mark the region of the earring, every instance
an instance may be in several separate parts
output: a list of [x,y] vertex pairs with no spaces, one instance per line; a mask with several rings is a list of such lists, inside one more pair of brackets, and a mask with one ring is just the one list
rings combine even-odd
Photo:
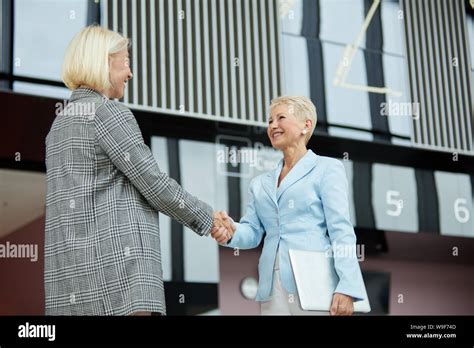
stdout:
[[307,134],[307,129],[304,129],[302,132],[302,134]]

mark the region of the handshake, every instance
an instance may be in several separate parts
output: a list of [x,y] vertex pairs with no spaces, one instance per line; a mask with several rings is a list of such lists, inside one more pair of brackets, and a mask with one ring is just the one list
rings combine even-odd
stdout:
[[214,212],[213,217],[214,215],[214,220],[213,227],[211,231],[211,236],[220,244],[225,244],[232,238],[234,233],[236,229],[234,224],[232,220],[224,210],[219,212]]

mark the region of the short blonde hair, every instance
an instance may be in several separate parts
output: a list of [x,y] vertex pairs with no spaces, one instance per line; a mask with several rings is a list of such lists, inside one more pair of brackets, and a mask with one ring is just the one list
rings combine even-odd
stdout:
[[88,26],[81,30],[71,41],[66,51],[62,68],[62,78],[65,84],[69,89],[74,90],[83,85],[88,86],[99,91],[107,90],[110,86],[109,71],[109,56],[128,48],[131,42],[120,34],[98,26]]
[[304,96],[281,96],[272,100],[270,106],[270,112],[276,107],[283,104],[288,106],[289,112],[294,114],[297,119],[304,121],[308,120],[308,119],[312,121],[312,128],[306,135],[306,144],[308,143],[313,133],[316,126],[317,120],[317,114],[315,106],[310,99]]

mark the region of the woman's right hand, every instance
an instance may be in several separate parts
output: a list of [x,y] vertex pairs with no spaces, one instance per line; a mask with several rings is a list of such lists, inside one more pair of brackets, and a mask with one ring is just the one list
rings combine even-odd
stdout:
[[211,235],[218,243],[223,244],[227,243],[232,237],[236,229],[231,219],[224,210],[219,212],[214,212],[214,224],[211,233]]

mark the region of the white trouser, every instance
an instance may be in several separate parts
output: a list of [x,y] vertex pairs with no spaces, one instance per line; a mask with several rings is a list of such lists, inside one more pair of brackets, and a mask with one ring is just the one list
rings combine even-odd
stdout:
[[289,294],[282,286],[280,277],[279,264],[278,260],[279,256],[278,251],[273,273],[273,284],[271,297],[270,301],[260,302],[261,315],[329,315],[329,312],[321,311],[306,311],[301,308],[299,298],[297,294]]

